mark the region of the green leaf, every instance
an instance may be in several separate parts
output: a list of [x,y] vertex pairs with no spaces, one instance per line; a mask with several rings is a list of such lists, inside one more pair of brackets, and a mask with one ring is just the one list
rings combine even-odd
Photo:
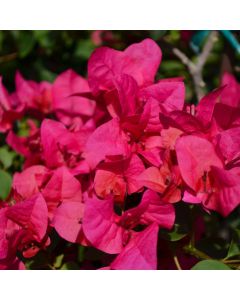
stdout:
[[226,259],[228,259],[236,256],[240,256],[240,230],[235,229],[234,235],[229,247],[227,255],[225,258]]
[[192,270],[232,270],[228,266],[221,262],[214,260],[205,260],[198,262],[194,267],[193,265]]
[[67,262],[62,265],[61,270],[79,270],[79,267],[77,263],[73,262]]
[[60,254],[62,255],[58,255],[55,260],[54,265],[55,268],[60,268],[61,267],[64,256],[64,254]]
[[55,80],[56,76],[56,74],[44,68],[43,67],[40,71],[39,69],[39,73],[41,77],[41,80],[46,81],[53,82]]
[[78,260],[79,262],[83,262],[84,261],[85,253],[85,248],[87,248],[81,245],[78,247]]
[[6,199],[10,192],[11,188],[12,179],[10,175],[10,174],[3,170],[0,170],[0,199]]
[[166,60],[161,63],[161,69],[165,72],[172,73],[170,72],[174,73],[175,71],[175,74],[180,71],[184,71],[184,65],[180,62],[176,60]]
[[152,30],[150,33],[151,38],[155,40],[158,40],[159,39],[165,35],[167,31],[165,30]]
[[16,153],[12,151],[9,151],[7,148],[7,147],[4,146],[0,148],[0,160],[3,165],[3,166],[5,169],[9,168],[12,164],[14,157],[15,159]]
[[52,31],[46,30],[35,30],[34,29],[33,34],[35,38],[38,42],[41,47],[45,49],[47,54],[51,54],[52,53],[55,41],[53,37],[51,36],[53,33]]
[[20,58],[23,58],[27,56],[32,50],[36,42],[34,37],[31,31],[20,31],[20,33],[18,36],[18,49]]
[[172,231],[168,231],[164,229],[163,228],[160,232],[160,235],[162,238],[173,242],[178,241],[184,238],[188,233],[184,231],[183,230],[179,224],[175,224],[173,229]]
[[95,48],[95,47],[91,40],[82,40],[78,42],[76,48],[74,55],[83,59],[88,59],[90,56],[92,52]]

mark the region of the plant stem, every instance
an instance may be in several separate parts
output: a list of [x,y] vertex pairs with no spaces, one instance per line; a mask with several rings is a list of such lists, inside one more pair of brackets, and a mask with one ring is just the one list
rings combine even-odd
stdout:
[[[193,247],[189,246],[186,246],[183,248],[186,253],[191,255],[201,260],[217,260],[209,256],[205,253]],[[228,264],[231,268],[236,269],[240,269],[240,260],[219,260],[223,263]]]
[[178,270],[182,270],[181,266],[180,265],[179,261],[176,255],[174,255],[173,258],[175,264]]
[[223,263],[228,264],[236,263],[240,263],[240,260],[239,259],[233,260],[226,260],[225,259],[221,260]]
[[14,53],[9,54],[1,56],[0,57],[0,64],[3,63],[11,61],[16,59],[17,58],[17,54],[16,52]]
[[205,260],[206,259],[213,259],[205,253],[199,250],[194,247],[190,246],[186,246],[183,248],[186,253],[191,255],[199,259]]
[[199,102],[204,95],[204,91],[205,83],[203,80],[203,76],[202,74],[203,68],[210,54],[217,39],[218,34],[216,31],[212,31],[209,35],[201,53],[198,55],[196,63],[193,63],[182,51],[177,48],[173,48],[172,50],[175,55],[181,60],[184,65],[186,65],[192,77],[195,91],[195,92]]

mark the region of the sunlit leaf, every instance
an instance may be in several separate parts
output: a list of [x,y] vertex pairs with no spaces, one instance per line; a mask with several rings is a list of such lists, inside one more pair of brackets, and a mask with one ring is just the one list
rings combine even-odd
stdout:
[[13,160],[16,155],[16,153],[12,151],[10,151],[7,149],[8,148],[4,146],[0,148],[0,162],[4,165],[2,166],[6,169],[9,168],[12,164]]
[[73,262],[66,262],[66,264],[65,262],[61,268],[61,270],[79,270],[79,267],[77,263]]
[[214,260],[202,260],[204,261],[199,262],[191,268],[193,269],[191,270],[232,270],[227,265],[221,262]]
[[9,194],[11,189],[11,185],[12,179],[10,175],[10,174],[3,170],[0,170],[0,199],[6,199]]

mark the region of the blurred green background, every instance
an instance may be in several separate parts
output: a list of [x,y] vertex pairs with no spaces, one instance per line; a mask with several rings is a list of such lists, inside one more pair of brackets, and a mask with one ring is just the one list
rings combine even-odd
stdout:
[[[162,47],[163,59],[159,71],[158,78],[175,77],[180,76],[184,77],[187,89],[187,101],[196,101],[191,78],[187,69],[182,63],[172,52],[173,46],[178,48],[194,61],[198,53],[204,44],[208,31],[190,31],[168,30],[140,31],[103,31],[99,30],[95,31],[33,31],[19,31],[0,31],[0,73],[3,77],[3,81],[9,90],[14,90],[14,77],[16,70],[20,70],[26,78],[38,81],[45,80],[52,82],[57,74],[69,68],[73,69],[80,74],[85,76],[87,68],[87,61],[92,51],[97,47],[104,45],[112,47],[116,49],[123,49],[134,42],[138,42],[147,37],[155,40]],[[218,86],[221,74],[225,70],[232,71],[238,78],[240,74],[239,67],[240,59],[239,48],[231,42],[231,37],[229,38],[220,31],[218,41],[215,43],[214,48],[209,57],[203,73],[207,91]],[[230,33],[236,40],[240,41],[240,34],[238,30]]]

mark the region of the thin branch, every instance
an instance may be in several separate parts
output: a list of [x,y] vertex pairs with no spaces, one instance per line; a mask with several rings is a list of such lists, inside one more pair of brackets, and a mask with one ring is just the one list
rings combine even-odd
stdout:
[[239,259],[233,260],[224,259],[220,261],[224,262],[222,263],[229,264],[236,263],[240,263],[240,260]]
[[15,52],[13,53],[1,56],[0,57],[0,64],[3,63],[11,61],[16,59],[17,55],[17,53]]
[[[183,249],[185,252],[186,253],[190,255],[195,257],[200,260],[217,260],[209,256],[205,253],[199,250],[194,247],[185,246]],[[235,261],[219,260],[222,262],[229,265],[231,268],[236,269],[240,269],[240,264]]]
[[197,60],[197,64],[195,65],[198,67],[196,68],[201,70],[205,64],[211,52],[214,45],[217,40],[217,33],[216,31],[212,31],[209,35],[207,40],[200,55],[198,56]]
[[176,255],[174,255],[173,258],[175,264],[178,270],[182,270],[181,266],[180,265],[179,261]]
[[206,260],[208,259],[212,260],[214,258],[212,258],[205,253],[193,247],[186,246],[185,245],[184,250],[186,253],[195,257],[202,260]]
[[194,63],[180,50],[177,48],[173,48],[172,50],[175,55],[181,60],[183,64],[187,66],[190,69],[188,70],[193,70],[195,67]]
[[173,48],[173,53],[181,60],[183,64],[187,66],[193,80],[195,92],[199,102],[204,95],[204,91],[203,89],[205,85],[202,74],[203,68],[211,52],[215,42],[217,38],[218,33],[216,31],[212,31],[209,35],[201,53],[198,55],[196,63],[193,63],[182,51],[177,48]]

